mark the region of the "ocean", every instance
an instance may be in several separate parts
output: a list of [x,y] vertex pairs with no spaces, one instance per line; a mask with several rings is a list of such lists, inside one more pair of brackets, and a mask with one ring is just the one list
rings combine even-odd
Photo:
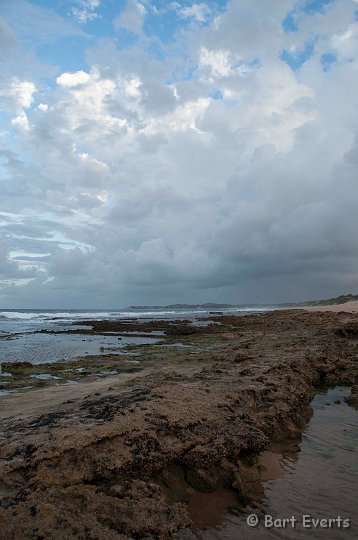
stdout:
[[[148,308],[116,310],[25,310],[0,310],[0,363],[27,361],[37,364],[62,360],[67,360],[81,356],[105,354],[122,349],[127,345],[155,342],[159,337],[148,338],[125,336],[119,340],[117,336],[109,336],[74,334],[70,335],[64,332],[69,329],[76,329],[87,328],[75,323],[87,320],[112,320],[137,319],[141,320],[160,319],[186,319],[191,321],[195,324],[199,324],[198,319],[209,316],[215,310],[200,308],[184,308],[177,307],[172,309],[160,308]],[[272,310],[274,308],[229,307],[215,309],[219,313],[242,315],[256,312]],[[57,332],[49,334],[40,333],[41,330],[49,330]]]

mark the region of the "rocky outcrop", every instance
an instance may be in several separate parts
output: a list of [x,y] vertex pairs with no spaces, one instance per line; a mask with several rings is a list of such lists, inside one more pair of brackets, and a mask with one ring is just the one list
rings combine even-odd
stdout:
[[[78,384],[74,389],[72,400],[54,402],[48,411],[35,406],[31,413],[15,416],[10,411],[3,413],[0,453],[1,462],[0,473],[1,497],[0,516],[0,539],[40,538],[116,539],[135,538],[172,538],[175,532],[190,526],[186,505],[186,487],[190,485],[197,490],[212,491],[223,485],[235,490],[239,496],[246,493],[245,486],[251,473],[247,466],[271,441],[299,435],[311,414],[310,401],[318,385],[339,383],[354,384],[358,371],[358,355],[346,329],[357,323],[353,315],[347,322],[347,315],[292,312],[274,312],[269,314],[242,317],[226,316],[214,317],[214,325],[196,328],[194,333],[183,331],[182,322],[178,323],[178,332],[170,331],[166,346],[144,347],[141,354],[146,364],[146,373],[121,383],[120,374],[110,389],[98,388],[95,380],[88,387],[92,391],[83,398]],[[51,392],[51,387],[34,392],[35,401],[41,392]],[[186,348],[176,348],[177,336]]]

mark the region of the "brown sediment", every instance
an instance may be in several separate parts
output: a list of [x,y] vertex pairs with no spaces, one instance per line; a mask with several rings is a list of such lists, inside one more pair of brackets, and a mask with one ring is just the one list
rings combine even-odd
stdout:
[[358,371],[358,353],[355,336],[358,318],[355,314],[288,311],[243,317],[229,316],[210,316],[214,323],[201,327],[191,327],[189,323],[154,321],[142,325],[137,321],[124,330],[110,322],[90,322],[93,331],[166,331],[165,347],[161,344],[137,347],[142,370],[137,373],[123,372],[100,379],[93,376],[76,385],[59,387],[52,386],[3,397],[0,402],[1,433],[0,438],[0,538],[77,538],[81,539],[170,538],[191,524],[187,503],[191,493],[234,490],[241,502],[253,496],[248,487],[260,479],[260,474],[270,473],[270,459],[263,464],[256,457],[273,442],[298,437],[311,415],[310,401],[317,387],[324,384],[355,384]]

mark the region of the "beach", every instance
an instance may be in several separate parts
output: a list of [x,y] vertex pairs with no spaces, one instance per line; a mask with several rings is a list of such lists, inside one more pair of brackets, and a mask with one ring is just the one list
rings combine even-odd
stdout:
[[[343,305],[336,309],[289,310],[240,316],[212,314],[197,325],[182,320],[120,321],[81,321],[83,339],[103,333],[120,336],[124,334],[157,336],[156,342],[129,346],[126,351],[77,359],[74,365],[70,361],[46,364],[47,379],[35,379],[38,385],[26,391],[31,376],[39,373],[39,366],[30,365],[6,366],[16,372],[16,392],[2,396],[0,403],[1,432],[0,437],[0,537],[5,539],[38,538],[120,539],[141,538],[194,538],[189,493],[210,493],[222,489],[230,490],[244,510],[258,499],[258,482],[261,473],[258,457],[275,443],[298,439],[312,415],[311,400],[321,388],[340,384],[353,389],[347,400],[351,405],[358,406],[356,379],[358,372],[358,316],[351,306]],[[58,385],[57,378],[73,368],[81,375],[79,383]]]
[[339,312],[358,313],[358,300],[353,300],[355,301],[349,301],[342,304],[337,304],[325,305],[308,307],[304,308],[308,311],[319,312],[317,311],[332,312]]

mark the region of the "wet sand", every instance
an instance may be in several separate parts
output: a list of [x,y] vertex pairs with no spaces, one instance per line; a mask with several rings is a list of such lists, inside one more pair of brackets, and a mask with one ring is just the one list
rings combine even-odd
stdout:
[[[339,384],[353,386],[351,404],[355,404],[358,390],[354,383],[358,374],[358,316],[353,313],[319,313],[303,311],[282,311],[244,317],[212,316],[209,326],[192,327],[189,323],[178,322],[125,323],[105,322],[93,323],[93,332],[164,331],[162,344],[139,346],[133,349],[140,364],[136,372],[123,372],[101,378],[93,371],[78,384],[57,386],[49,379],[42,388],[10,394],[0,399],[0,539],[38,538],[121,539],[136,538],[191,538],[190,493],[204,494],[220,489],[229,497],[237,497],[241,504],[249,504],[251,496],[248,486],[257,474],[257,456],[273,443],[299,437],[313,413],[309,402],[323,384]],[[83,358],[83,367],[96,359]],[[114,361],[121,363],[126,359],[119,354]]]

